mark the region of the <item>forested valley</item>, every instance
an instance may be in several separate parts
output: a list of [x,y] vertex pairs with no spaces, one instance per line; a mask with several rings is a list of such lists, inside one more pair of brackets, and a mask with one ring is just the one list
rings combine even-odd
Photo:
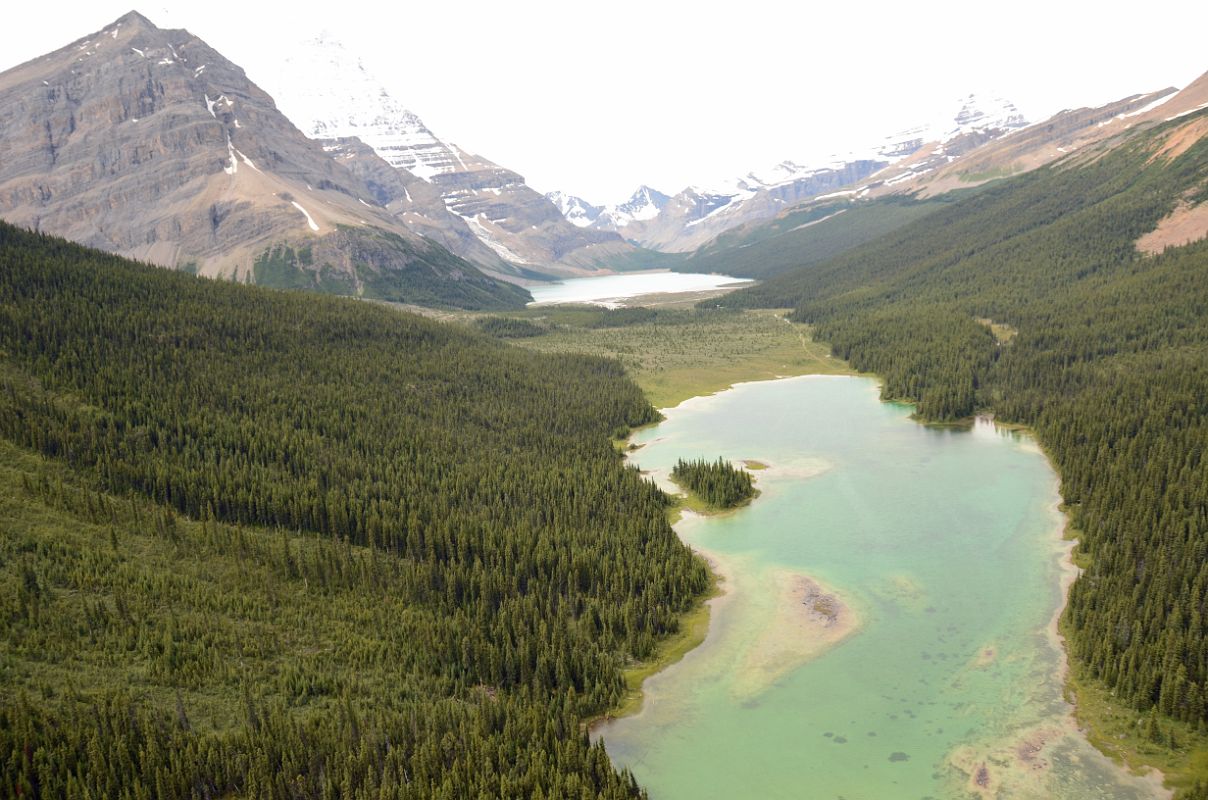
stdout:
[[794,320],[812,324],[817,339],[831,343],[836,355],[884,378],[883,397],[914,400],[921,418],[948,422],[991,411],[1000,421],[1023,423],[1034,428],[1058,470],[1086,572],[1073,586],[1064,622],[1075,668],[1141,712],[1154,711],[1203,731],[1208,722],[1208,244],[1202,241],[1148,256],[1133,244],[1179,206],[1208,200],[1208,138],[1179,148],[1177,128],[1204,121],[1201,112],[996,185],[825,263],[784,275],[721,301],[729,305],[792,307]]
[[657,415],[616,362],[590,356],[533,354],[479,334],[356,300],[256,289],[168,272],[0,224],[0,621],[0,748],[4,797],[642,797],[643,791],[582,732],[581,719],[607,710],[624,691],[620,668],[646,656],[709,587],[708,571],[667,525],[667,497],[620,459],[608,438]]

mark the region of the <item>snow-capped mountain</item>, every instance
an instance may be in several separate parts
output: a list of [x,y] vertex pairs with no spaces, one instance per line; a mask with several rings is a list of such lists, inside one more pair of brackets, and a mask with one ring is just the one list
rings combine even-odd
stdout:
[[943,144],[968,136],[989,136],[996,138],[1028,125],[1027,120],[1013,103],[998,97],[983,100],[973,93],[957,100],[959,107],[955,114],[943,117],[911,127],[886,137],[872,149],[874,155],[892,160],[909,156],[927,144]]
[[878,175],[879,180],[864,187],[877,193],[909,191],[920,177],[934,173],[988,143],[1009,135],[1028,126],[1028,121],[1011,102],[995,97],[983,100],[974,94],[958,99],[959,110],[950,117],[915,127],[886,138],[878,147],[878,152],[890,158],[891,166]]
[[657,217],[670,200],[670,196],[642,184],[626,202],[603,211],[598,226],[619,230],[634,222],[648,221]]
[[276,77],[278,105],[309,137],[317,139],[359,138],[392,166],[405,169],[426,181],[436,174],[453,172],[463,168],[463,154],[457,147],[438,138],[427,128],[419,117],[394,99],[365,69],[360,59],[327,33],[301,44],[283,61],[281,74]]
[[559,191],[546,193],[545,198],[553,203],[567,220],[578,227],[590,227],[605,209],[605,207],[593,205],[579,197]]
[[855,162],[808,168],[786,160],[762,171],[754,171],[719,186],[709,187],[692,186],[671,197],[644,185],[624,204],[590,213],[596,208],[569,196],[558,194],[566,215],[578,224],[619,233],[631,242],[663,251],[691,251],[728,228],[753,220],[773,217],[788,206],[861,180],[886,165],[887,161],[860,160]]
[[626,202],[613,206],[601,206],[593,205],[579,197],[559,191],[550,192],[545,195],[559,210],[567,220],[580,227],[590,227],[601,230],[618,231],[635,221],[644,221],[656,218],[669,201],[671,197],[643,184]]
[[[418,177],[435,189],[436,193],[390,189],[388,207],[413,230],[438,239],[459,254],[491,269],[519,274],[575,275],[602,265],[614,256],[628,254],[634,248],[612,232],[571,224],[554,204],[527,186],[522,176],[436,136],[417,115],[398,102],[365,68],[360,59],[328,34],[305,42],[285,59],[271,83],[281,109],[308,135],[317,138],[366,176],[374,174],[379,189],[398,182],[384,180],[373,158],[381,160],[404,175],[403,185]],[[352,140],[363,142],[376,154],[368,159]],[[464,229],[473,234],[473,240],[462,235]]]

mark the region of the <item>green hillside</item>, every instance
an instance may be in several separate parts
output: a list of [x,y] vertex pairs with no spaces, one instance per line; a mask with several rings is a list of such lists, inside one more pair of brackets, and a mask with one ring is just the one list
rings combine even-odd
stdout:
[[474,333],[354,300],[244,287],[166,272],[0,224],[0,642],[0,795],[31,797],[638,797],[642,793],[580,730],[578,720],[612,706],[625,691],[620,668],[647,656],[708,587],[707,569],[674,535],[665,520],[666,497],[618,459],[608,435],[652,420],[655,413],[615,362],[590,357],[533,354]]
[[1087,571],[1074,585],[1064,622],[1077,675],[1097,681],[1139,712],[1153,709],[1195,731],[1208,725],[1208,437],[1208,241],[1171,249],[1158,256],[1139,255],[1133,243],[1180,203],[1208,200],[1208,138],[1173,159],[1160,153],[1168,133],[1193,117],[1134,135],[1109,151],[1078,156],[997,185],[834,260],[786,275],[725,299],[730,304],[795,306],[794,319],[813,324],[818,338],[833,343],[836,355],[884,377],[884,396],[916,399],[921,417],[951,421],[983,410],[1033,427],[1058,468]]
[[[253,265],[253,276],[255,284],[271,288],[308,290],[326,294],[353,296],[438,308],[458,308],[472,310],[494,310],[519,309],[532,300],[531,294],[522,287],[489,277],[472,264],[433,242],[412,243],[393,233],[379,229],[341,227],[333,237],[335,244],[323,242],[317,247],[310,246],[297,249],[282,244],[268,248],[259,255]],[[339,261],[350,256],[352,273],[335,268],[330,261]]]
[[854,203],[847,200],[814,204],[765,223],[744,227],[722,234],[673,269],[682,272],[719,273],[762,280],[799,268],[822,262],[904,226],[950,204],[951,197],[924,201],[903,197],[892,197],[873,201]]

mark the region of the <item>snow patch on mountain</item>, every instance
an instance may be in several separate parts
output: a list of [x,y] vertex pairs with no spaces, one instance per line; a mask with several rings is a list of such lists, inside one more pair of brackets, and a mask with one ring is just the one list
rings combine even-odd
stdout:
[[298,46],[282,63],[282,73],[272,84],[280,109],[308,136],[322,140],[356,136],[393,166],[403,168],[428,182],[436,175],[457,171],[464,168],[463,156],[455,146],[436,137],[415,114],[400,104],[365,69],[360,59],[327,33]]
[[604,210],[599,216],[614,228],[622,228],[635,221],[644,221],[656,218],[670,200],[670,196],[642,184],[626,202]]
[[525,264],[530,263],[509,248],[494,235],[486,223],[493,223],[494,221],[481,214],[472,216],[460,214],[450,206],[450,211],[464,219],[471,230],[482,242],[500,257],[507,261],[518,264]]
[[553,203],[567,220],[578,227],[586,228],[591,226],[599,217],[604,210],[604,207],[591,204],[579,197],[559,191],[546,193],[545,198]]
[[956,114],[947,115],[904,129],[886,137],[871,146],[836,155],[834,160],[849,161],[872,159],[893,162],[910,156],[929,143],[939,143],[934,155],[945,155],[944,145],[968,134],[1000,136],[1028,126],[1029,122],[1014,104],[1000,97],[994,96],[984,99],[973,93],[957,100]]

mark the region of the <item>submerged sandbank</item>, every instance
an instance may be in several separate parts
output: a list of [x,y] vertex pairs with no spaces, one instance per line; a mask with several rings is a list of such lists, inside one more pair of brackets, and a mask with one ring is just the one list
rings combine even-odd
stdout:
[[[948,764],[966,779],[963,788],[973,796],[990,800],[1001,796],[1042,798],[1052,796],[1055,762],[1069,759],[1069,752],[1088,739],[1075,718],[1075,705],[1062,699],[1063,711],[1042,722],[1018,729],[1004,738],[956,747],[949,755]],[[1077,542],[1067,536],[1069,520],[1063,509],[1059,478],[1055,478],[1050,512],[1056,520],[1049,537],[1059,565],[1059,601],[1043,631],[1047,645],[1057,654],[1056,675],[1059,684],[1068,688],[1070,675],[1068,651],[1058,625],[1068,603],[1070,589],[1082,572],[1071,557]],[[1124,766],[1116,776],[1119,781],[1144,785],[1154,797],[1172,797],[1174,792],[1165,786],[1163,772],[1151,767],[1137,773]],[[1055,477],[1058,473],[1032,431],[1009,425],[1006,430],[1024,435],[1019,447],[1044,457]],[[999,656],[995,643],[988,643],[968,665],[969,670],[991,668]],[[1092,752],[1106,759],[1102,751],[1092,747]],[[991,417],[986,423],[995,425]]]
[[797,668],[834,647],[857,631],[859,627],[859,619],[850,606],[842,601],[838,594],[808,576],[783,569],[777,569],[768,574],[766,582],[772,589],[772,607],[766,623],[759,631],[747,649],[733,678],[732,693],[737,699],[746,700],[764,691]]

